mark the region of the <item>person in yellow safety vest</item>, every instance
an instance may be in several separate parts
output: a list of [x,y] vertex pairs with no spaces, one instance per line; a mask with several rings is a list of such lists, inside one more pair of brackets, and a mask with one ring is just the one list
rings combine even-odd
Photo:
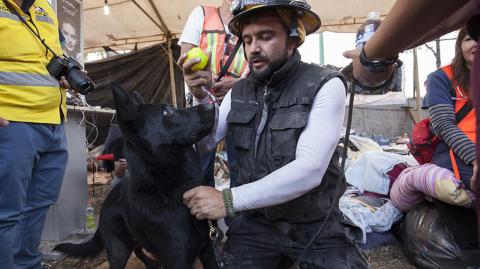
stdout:
[[56,202],[63,178],[68,157],[64,123],[66,115],[65,90],[68,86],[64,77],[59,81],[51,76],[46,67],[53,56],[25,24],[26,22],[56,54],[62,55],[61,37],[55,12],[47,0],[0,0],[0,187],[0,264],[2,269],[41,269],[41,253],[38,249],[48,208]]
[[[178,43],[181,47],[181,56],[194,47],[199,47],[205,52],[210,54],[210,68],[212,72],[212,83],[210,90],[220,102],[227,92],[232,88],[234,83],[246,76],[249,70],[242,45],[238,50],[233,61],[227,71],[226,75],[219,82],[215,82],[218,76],[228,59],[233,50],[238,39],[235,35],[231,34],[227,25],[232,17],[232,13],[230,9],[232,0],[223,0],[220,7],[202,6],[196,7],[191,13],[185,25]],[[214,184],[213,168],[215,152],[209,152],[202,155],[202,176],[207,184]],[[227,136],[226,141],[231,186],[236,185],[236,177],[237,173],[236,162],[234,154],[233,143],[229,143],[230,138]],[[183,75],[188,76],[188,74]]]

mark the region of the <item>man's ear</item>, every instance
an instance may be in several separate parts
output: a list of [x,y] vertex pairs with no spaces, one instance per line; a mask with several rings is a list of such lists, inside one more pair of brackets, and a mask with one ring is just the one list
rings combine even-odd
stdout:
[[293,52],[298,48],[299,44],[299,39],[296,37],[289,37],[288,40],[288,49],[289,55],[293,55]]
[[135,120],[137,113],[137,108],[134,102],[130,98],[127,92],[118,84],[114,83],[112,86],[112,91],[115,103],[116,110],[119,121],[122,122]]

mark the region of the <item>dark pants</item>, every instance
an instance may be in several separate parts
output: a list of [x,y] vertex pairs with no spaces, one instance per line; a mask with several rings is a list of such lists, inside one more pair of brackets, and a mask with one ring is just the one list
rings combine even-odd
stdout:
[[58,197],[68,158],[67,147],[64,124],[57,125],[11,122],[8,127],[0,128],[0,269],[41,269],[41,253],[38,249],[47,212],[50,206],[54,204]]
[[[231,259],[226,268],[231,269],[273,269],[290,268],[301,253],[308,242],[316,233],[321,223],[317,222],[305,224],[291,224],[284,222],[270,222],[260,215],[253,215],[249,213],[242,213],[233,219],[227,232],[228,238],[224,248],[225,252]],[[368,268],[368,264],[354,245],[349,242],[342,231],[344,227],[335,223],[326,226],[322,234],[305,254],[300,262],[300,268],[333,269],[359,269]]]

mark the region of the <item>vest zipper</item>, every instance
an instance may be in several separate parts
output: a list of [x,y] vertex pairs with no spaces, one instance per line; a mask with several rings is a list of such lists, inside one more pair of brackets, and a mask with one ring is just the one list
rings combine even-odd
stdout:
[[267,84],[264,88],[264,92],[262,106],[262,115],[257,130],[255,140],[254,151],[254,155],[256,159],[258,143],[261,135],[265,127],[268,116],[268,104],[267,102],[269,98],[270,92]]
[[243,100],[235,99],[234,101],[239,103],[248,104],[252,104],[256,106],[258,105],[258,102],[256,101],[247,100]]

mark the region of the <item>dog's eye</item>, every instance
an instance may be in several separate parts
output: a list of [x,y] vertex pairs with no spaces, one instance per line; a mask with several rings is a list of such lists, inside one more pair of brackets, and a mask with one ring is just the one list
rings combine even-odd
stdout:
[[167,107],[167,109],[166,107],[163,111],[163,116],[167,117],[172,116],[173,112],[173,110]]

